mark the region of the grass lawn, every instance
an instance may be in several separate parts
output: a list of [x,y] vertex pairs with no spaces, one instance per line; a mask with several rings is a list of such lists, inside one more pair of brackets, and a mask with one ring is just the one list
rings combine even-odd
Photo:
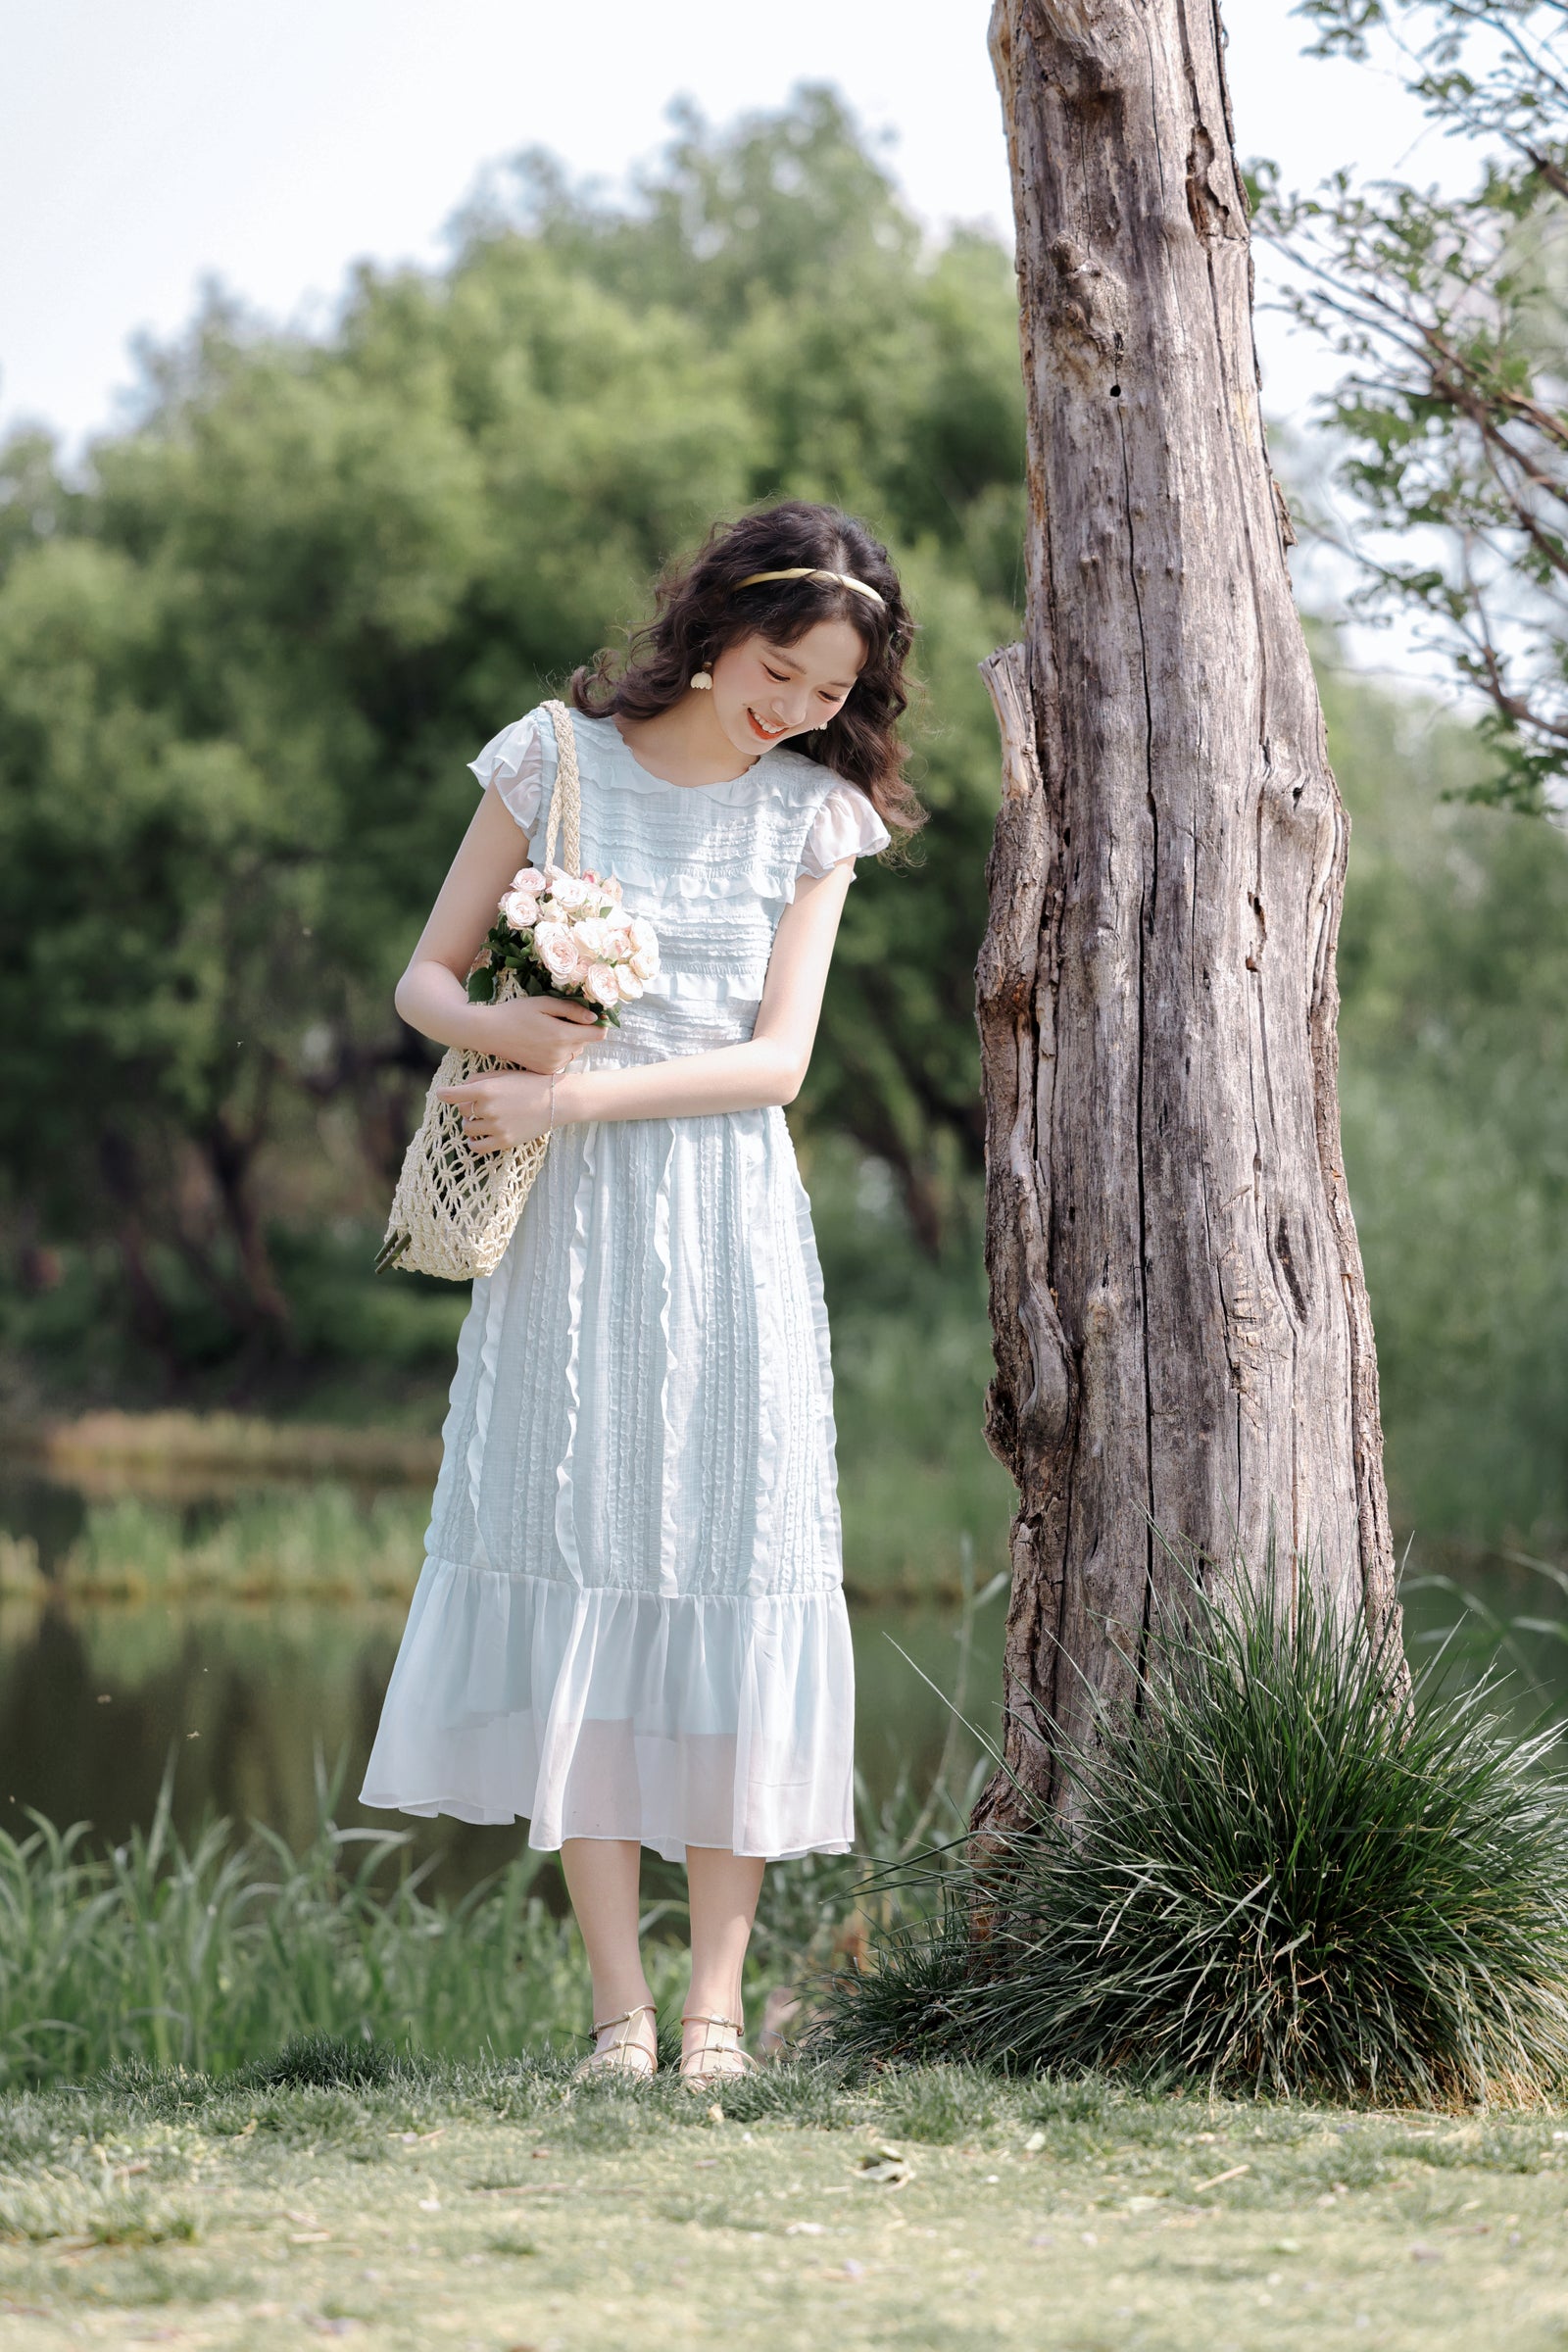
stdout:
[[710,2103],[675,2086],[569,2085],[564,2063],[419,2067],[368,2087],[265,2087],[151,2074],[12,2097],[0,2105],[0,2314],[7,2350],[83,2343],[284,2346],[335,2334],[368,2346],[610,2348],[981,2347],[1015,2341],[1046,2352],[1168,2347],[1561,2347],[1568,2338],[1568,2129],[1561,2114],[1378,2114],[1133,2096],[1101,2083],[1003,2085],[958,2068],[914,2069],[859,2090],[807,2066],[782,2066]]

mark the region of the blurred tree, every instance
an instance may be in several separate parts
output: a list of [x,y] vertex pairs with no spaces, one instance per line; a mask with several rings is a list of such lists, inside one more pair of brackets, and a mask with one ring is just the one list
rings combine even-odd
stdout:
[[[962,1172],[979,1154],[972,981],[995,784],[995,741],[974,664],[1013,625],[1022,519],[1022,427],[1011,267],[1000,248],[967,234],[928,250],[894,186],[831,93],[804,88],[784,111],[715,133],[688,111],[663,161],[623,207],[575,191],[537,155],[481,191],[443,273],[358,271],[333,333],[315,342],[261,330],[215,298],[177,348],[149,356],[142,421],[95,445],[83,482],[66,482],[43,436],[17,437],[0,456],[0,1003],[10,1065],[0,1112],[18,1237],[110,1242],[142,1335],[173,1361],[193,1345],[171,1301],[197,1286],[204,1349],[287,1348],[290,1308],[267,1231],[280,1204],[369,1209],[397,1159],[428,1055],[392,1015],[390,991],[472,805],[465,760],[643,607],[652,573],[717,514],[783,491],[834,497],[864,512],[910,568],[929,693],[917,720],[933,826],[909,870],[861,873],[802,1117],[835,1123],[890,1162],[927,1245],[940,1245]],[[302,1171],[326,1151],[324,1117],[361,1168],[313,1187]]]
[[1352,851],[1339,956],[1345,1153],[1375,1318],[1392,1495],[1398,1518],[1421,1537],[1453,1533],[1556,1550],[1568,1541],[1568,839],[1464,801],[1489,760],[1475,734],[1423,702],[1395,699],[1339,668],[1330,645],[1320,665],[1332,756],[1353,819]]
[[[255,1337],[287,1319],[270,1262],[253,1182],[254,1154],[267,1123],[278,1029],[291,1007],[300,864],[290,813],[238,741],[185,735],[161,704],[169,611],[122,551],[89,538],[61,537],[16,564],[0,598],[0,1015],[7,1043],[3,1120],[11,1180],[57,1239],[108,1225],[117,1237],[132,1310],[143,1337],[167,1353],[172,1336],[153,1247],[161,1241],[186,1263],[230,1328]],[[198,1204],[185,1178],[199,1166],[207,1182]]]
[[484,179],[462,223],[469,239],[520,230],[634,307],[663,306],[705,317],[718,331],[767,300],[796,301],[854,284],[885,312],[887,272],[906,275],[918,261],[920,236],[889,174],[875,162],[838,94],[825,85],[800,85],[786,110],[743,116],[730,132],[716,136],[690,99],[679,99],[669,110],[676,132],[657,167],[637,174],[632,207],[606,201],[590,186],[574,190],[550,152],[531,148]]
[[1316,54],[1367,59],[1379,48],[1444,131],[1476,151],[1476,188],[1456,198],[1395,179],[1367,183],[1346,170],[1313,195],[1282,196],[1265,169],[1261,226],[1299,266],[1288,303],[1350,364],[1324,414],[1348,446],[1342,473],[1363,514],[1342,544],[1359,571],[1364,612],[1407,617],[1486,704],[1495,767],[1477,781],[1476,794],[1530,809],[1568,800],[1568,36],[1566,0],[1303,0],[1298,12],[1317,25]]

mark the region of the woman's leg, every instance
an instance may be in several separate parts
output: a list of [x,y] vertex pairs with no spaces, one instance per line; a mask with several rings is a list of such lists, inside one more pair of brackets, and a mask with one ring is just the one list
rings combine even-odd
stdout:
[[[684,2012],[693,2019],[715,2018],[741,2021],[742,1971],[765,1865],[761,1857],[740,1856],[721,1848],[686,1847],[691,1926],[691,1986]],[[736,2037],[696,2022],[683,2027],[683,2054],[733,2046]]]
[[[591,1973],[594,2022],[617,2019],[651,2001],[638,1939],[640,1846],[635,1840],[573,1838],[563,1840],[561,1855],[569,1897],[586,1949]],[[652,2054],[656,2046],[655,2018],[646,2010],[628,2025],[601,2038],[601,2047],[620,2037]]]

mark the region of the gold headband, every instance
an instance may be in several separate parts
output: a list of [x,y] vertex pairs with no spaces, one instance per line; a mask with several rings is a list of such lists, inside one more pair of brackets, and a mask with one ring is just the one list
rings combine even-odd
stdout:
[[885,600],[875,588],[852,575],[819,567],[802,567],[764,571],[750,575],[736,584],[737,589],[766,581],[810,577],[833,581],[869,599],[885,609]]

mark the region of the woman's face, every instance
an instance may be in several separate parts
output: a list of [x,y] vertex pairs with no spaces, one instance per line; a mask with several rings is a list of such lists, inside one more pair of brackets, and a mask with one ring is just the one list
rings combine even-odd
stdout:
[[756,633],[729,646],[712,663],[711,710],[728,741],[743,755],[754,758],[769,747],[826,723],[839,711],[864,660],[866,649],[858,631],[845,619],[817,622],[791,646],[780,646]]

